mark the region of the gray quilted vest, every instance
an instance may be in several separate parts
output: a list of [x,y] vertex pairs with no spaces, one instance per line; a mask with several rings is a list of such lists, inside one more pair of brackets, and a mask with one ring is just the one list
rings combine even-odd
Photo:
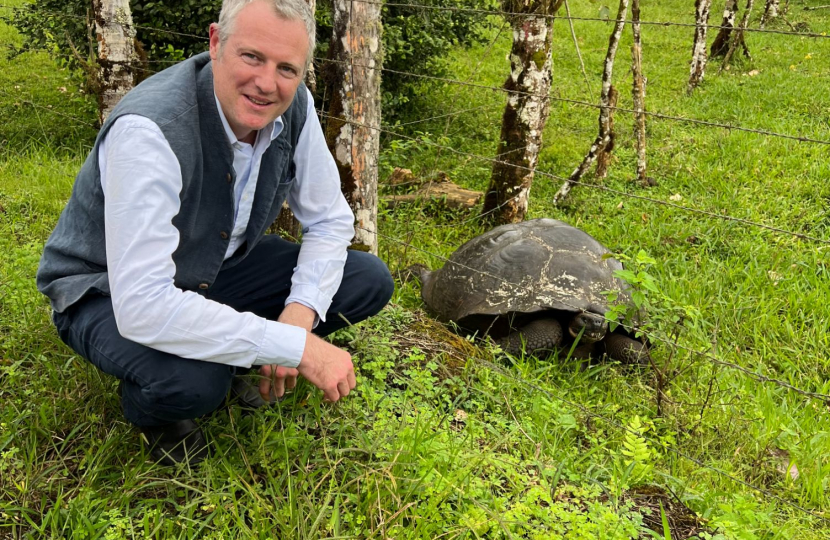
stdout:
[[181,209],[172,221],[181,236],[173,256],[176,267],[175,283],[178,288],[199,292],[209,290],[220,270],[236,265],[254,248],[279,212],[295,176],[294,151],[306,118],[307,93],[301,84],[290,107],[282,116],[284,128],[263,156],[245,242],[230,259],[223,261],[233,226],[233,187],[235,178],[232,147],[227,139],[214,96],[212,67],[208,53],[203,53],[147,79],[126,95],[113,111],[100,130],[94,146],[76,178],[71,197],[44,249],[37,275],[37,288],[50,299],[54,311],[61,312],[89,293],[109,295],[104,226],[104,198],[101,186],[98,153],[100,142],[118,117],[129,114],[143,115],[158,125],[179,161],[182,173]]

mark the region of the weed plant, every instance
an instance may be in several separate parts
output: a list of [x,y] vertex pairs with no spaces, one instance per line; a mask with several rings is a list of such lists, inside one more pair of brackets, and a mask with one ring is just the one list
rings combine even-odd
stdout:
[[[372,321],[341,331],[332,339],[352,351],[358,368],[358,391],[336,406],[322,404],[320,393],[304,383],[275,408],[244,416],[235,408],[222,408],[203,420],[215,454],[196,470],[163,468],[151,463],[135,432],[121,417],[114,380],[97,372],[60,343],[51,325],[48,304],[33,286],[37,261],[95,135],[95,99],[78,91],[82,82],[44,53],[28,53],[12,60],[0,58],[0,538],[444,538],[613,539],[697,537],[703,539],[822,539],[828,536],[830,449],[826,404],[716,363],[693,349],[811,392],[830,393],[827,329],[830,317],[826,244],[580,186],[559,209],[549,204],[560,183],[537,174],[531,195],[530,217],[553,217],[583,228],[625,259],[652,313],[654,369],[601,364],[586,368],[568,358],[502,358],[493,349],[453,335],[424,316],[417,283],[401,281],[392,305]],[[617,113],[618,142],[606,187],[828,239],[828,146],[649,118],[649,168],[658,185],[646,189],[633,183],[635,159],[628,115]],[[753,62],[740,58],[723,74],[711,62],[704,84],[691,96],[684,95],[693,28],[643,26],[648,110],[830,140],[830,40],[749,33]],[[464,187],[483,190],[489,181],[490,163],[436,148],[433,143],[489,158],[495,153],[504,93],[433,82],[420,91],[419,117],[401,119],[399,130],[414,141],[387,136],[382,145],[382,182],[395,166],[407,167],[423,178],[443,171]],[[396,273],[417,262],[436,267],[463,242],[486,229],[475,214],[429,204],[380,210],[380,254]],[[610,24],[575,20],[574,24],[589,79],[585,84],[566,20],[555,21],[553,95],[596,102]],[[595,134],[597,110],[553,101],[539,169],[566,177],[583,156]],[[455,52],[446,61],[454,78],[499,87],[507,75],[511,31],[493,31],[493,44]],[[643,19],[692,22],[693,6],[680,0],[642,1]],[[802,2],[792,2],[787,18],[816,32],[830,31],[830,12],[801,11]],[[619,50],[615,79],[624,108],[629,105],[628,34]],[[695,527],[682,526],[671,502],[682,503],[698,515]],[[590,2],[571,5],[574,16],[596,17],[601,6]],[[663,494],[659,503],[645,504],[635,495],[651,489]],[[0,24],[0,43],[20,43],[17,34]],[[786,23],[772,22],[768,28],[788,30]]]

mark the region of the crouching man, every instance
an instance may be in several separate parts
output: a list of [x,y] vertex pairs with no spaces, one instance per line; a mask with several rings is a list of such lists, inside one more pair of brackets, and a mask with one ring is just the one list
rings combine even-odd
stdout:
[[[377,313],[390,299],[394,286],[387,267],[371,254],[346,250],[354,234],[354,218],[340,190],[338,171],[327,148],[309,91],[301,84],[315,46],[314,19],[304,0],[224,0],[218,24],[210,25],[210,50],[148,78],[126,95],[105,122],[78,176],[70,199],[46,245],[37,276],[39,290],[50,298],[60,338],[89,362],[119,379],[124,417],[140,429],[152,447],[152,455],[162,463],[199,462],[208,450],[195,419],[218,408],[230,390],[247,407],[263,406],[294,386],[300,374],[334,403],[356,387],[351,355],[319,338]],[[264,234],[286,199],[304,228],[301,245]],[[262,375],[258,387],[241,376],[253,368]]]

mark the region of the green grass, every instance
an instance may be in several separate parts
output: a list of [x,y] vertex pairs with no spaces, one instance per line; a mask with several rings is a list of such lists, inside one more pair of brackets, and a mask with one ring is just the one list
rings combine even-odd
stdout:
[[[829,524],[717,473],[714,468],[815,513],[829,516],[830,434],[826,405],[655,340],[654,359],[670,378],[657,416],[655,373],[605,364],[582,372],[574,362],[527,359],[495,365],[491,350],[473,348],[423,319],[416,283],[401,283],[392,306],[373,320],[338,334],[334,339],[353,353],[359,370],[358,391],[338,406],[322,404],[320,393],[305,384],[276,409],[242,417],[237,409],[221,409],[203,421],[215,454],[196,470],[169,470],[150,463],[135,433],[122,419],[112,379],[99,373],[59,343],[33,279],[41,251],[95,135],[95,99],[79,92],[80,80],[45,54],[30,53],[11,60],[0,54],[0,418],[0,537],[65,538],[649,538],[665,534],[659,505],[636,499],[636,490],[651,484],[673,493],[703,519],[711,538],[823,539],[830,533]],[[530,217],[553,217],[577,225],[629,259],[642,250],[658,261],[643,268],[657,280],[660,294],[652,294],[652,331],[657,338],[678,334],[680,344],[812,392],[830,393],[827,330],[830,326],[827,245],[579,186],[561,209],[549,204],[560,182],[537,174],[531,196]],[[635,186],[630,114],[617,114],[618,144],[606,186],[663,201],[680,195],[679,204],[830,240],[827,207],[828,147],[666,120],[649,119],[649,173],[659,184],[651,189]],[[644,25],[644,56],[650,111],[830,140],[830,41],[760,33],[747,36],[754,62],[741,60],[720,76],[712,63],[703,85],[691,97],[684,94],[693,29]],[[504,94],[446,83],[425,86],[412,121],[477,107],[475,111],[407,126],[420,143],[382,142],[382,170],[403,165],[426,177],[440,170],[465,187],[485,189],[491,163],[434,149],[425,139],[480,156],[494,155]],[[395,271],[419,261],[434,267],[463,242],[485,229],[473,213],[447,212],[433,205],[380,211],[381,254]],[[593,93],[587,93],[565,20],[555,25],[554,96],[595,102],[610,25],[601,22],[574,22]],[[563,177],[571,173],[595,136],[597,110],[553,101],[539,169]],[[492,44],[458,52],[448,60],[452,78],[499,88],[508,72],[509,30]],[[678,0],[643,1],[643,19],[692,21],[692,4]],[[630,106],[629,35],[625,34],[614,75],[624,108]],[[830,12],[803,12],[794,0],[788,18],[821,33],[830,30]],[[596,16],[599,4],[573,3],[574,16]],[[0,44],[20,42],[14,31],[0,23]],[[668,322],[677,309],[690,314],[681,328]],[[786,472],[790,462],[798,468],[796,480]],[[407,248],[389,238],[405,239],[414,245]],[[675,538],[683,529],[669,519]]]

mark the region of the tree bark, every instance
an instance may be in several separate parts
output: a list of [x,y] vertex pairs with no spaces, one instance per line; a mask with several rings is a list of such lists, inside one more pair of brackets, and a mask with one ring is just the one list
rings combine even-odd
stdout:
[[613,85],[610,87],[609,98],[607,104],[609,113],[605,125],[601,128],[607,135],[605,144],[599,147],[596,158],[596,162],[595,177],[600,180],[606,178],[613,154],[616,142],[615,121],[615,113],[619,97],[619,93]]
[[722,56],[727,52],[732,31],[734,27],[738,8],[738,0],[726,0],[724,11],[721,23],[721,27],[710,49],[710,56],[714,57],[718,56]]
[[770,20],[778,17],[779,13],[780,5],[780,0],[767,0],[766,3],[764,13],[761,19],[760,24],[760,28],[764,28],[765,24]]
[[704,78],[706,64],[708,59],[706,45],[708,26],[712,0],[696,0],[696,27],[692,55],[692,61],[690,71],[690,77],[687,86],[687,93],[692,93]]
[[754,4],[754,0],[747,0],[746,7],[740,24],[731,37],[728,49],[725,55],[721,68],[722,71],[728,67],[735,52],[739,46],[743,48],[744,53],[751,61],[751,56],[745,40],[745,31],[748,26],[751,13]]
[[352,248],[377,254],[377,197],[379,137],[381,132],[375,126],[380,125],[381,102],[380,97],[380,68],[382,64],[381,35],[381,7],[380,3],[351,2],[344,0],[335,0],[333,7],[333,31],[330,54],[333,59],[327,81],[332,96],[326,128],[326,138],[339,170],[342,190],[356,217],[356,230]]
[[552,38],[552,26],[549,22],[562,3],[546,0],[505,0],[504,11],[515,13],[511,23],[513,31],[513,42],[510,56],[511,72],[504,85],[508,93],[508,100],[503,114],[501,131],[497,153],[502,157],[493,164],[490,184],[486,192],[482,212],[492,224],[516,223],[523,220],[527,212],[530,191],[542,143],[542,134],[549,114],[552,58],[551,54]]
[[612,116],[614,91],[611,83],[614,63],[621,35],[625,25],[629,0],[620,0],[618,12],[614,29],[609,39],[609,45],[605,61],[602,82],[602,87],[600,100],[599,133],[582,162],[573,172],[566,182],[562,185],[553,198],[553,204],[556,205],[566,198],[575,183],[579,181],[596,159],[611,142],[613,133]]
[[134,77],[131,66],[137,59],[134,43],[135,34],[128,0],[93,0],[93,9],[98,49],[99,76],[101,85],[98,97],[99,107],[99,119],[102,124],[114,107],[134,85]]
[[642,184],[648,184],[647,176],[646,147],[646,123],[645,108],[646,80],[643,74],[642,65],[642,52],[640,18],[640,0],[632,0],[632,30],[633,34],[632,57],[632,72],[633,78],[632,95],[635,112],[635,121],[634,128],[637,157],[637,179]]

